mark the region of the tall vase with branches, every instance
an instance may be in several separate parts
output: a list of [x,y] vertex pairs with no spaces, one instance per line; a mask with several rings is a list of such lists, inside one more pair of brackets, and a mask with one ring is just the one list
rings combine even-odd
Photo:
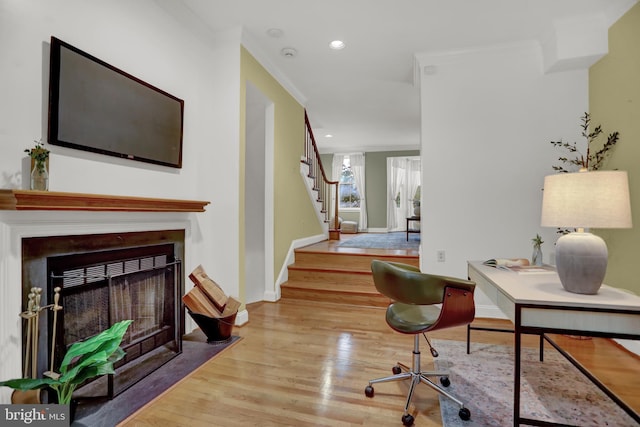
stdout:
[[587,170],[596,170],[600,169],[604,161],[610,153],[610,150],[615,146],[619,139],[619,132],[616,131],[609,134],[606,141],[601,148],[596,150],[592,145],[597,141],[603,132],[601,125],[597,125],[591,131],[591,118],[589,113],[585,112],[581,119],[581,123],[580,127],[582,130],[581,135],[587,140],[586,151],[586,155],[580,152],[576,142],[570,143],[561,141],[550,141],[552,145],[566,151],[568,155],[559,157],[560,164],[552,166],[554,170],[561,173],[565,173],[575,171],[575,168]]

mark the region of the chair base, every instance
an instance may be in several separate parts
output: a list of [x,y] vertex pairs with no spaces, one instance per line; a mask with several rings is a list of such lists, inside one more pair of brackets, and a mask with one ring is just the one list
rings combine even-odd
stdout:
[[[448,377],[448,373],[444,372],[433,371],[421,372],[420,365],[419,334],[414,335],[414,342],[413,361],[411,369],[407,366],[399,362],[394,366],[393,371],[394,375],[370,380],[368,385],[365,389],[365,395],[372,398],[374,394],[373,384],[388,382],[409,380],[411,381],[402,417],[402,421],[405,426],[409,426],[413,424],[414,417],[409,414],[409,408],[416,386],[421,383],[425,384],[437,392],[445,396],[457,404],[460,408],[459,415],[461,419],[466,420],[470,419],[470,411],[465,407],[463,402],[458,399],[443,388],[449,386],[450,382]],[[442,387],[432,380],[428,377],[440,377],[440,381]]]

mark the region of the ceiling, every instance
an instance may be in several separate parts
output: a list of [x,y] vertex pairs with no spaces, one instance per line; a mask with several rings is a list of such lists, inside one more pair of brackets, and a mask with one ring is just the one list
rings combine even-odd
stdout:
[[[528,40],[540,40],[553,34],[554,23],[576,17],[599,15],[611,24],[634,4],[636,0],[235,0],[156,0],[174,14],[190,20],[194,29],[217,32],[241,27],[248,47],[273,72],[306,108],[321,152],[337,152],[418,149],[420,144],[420,109],[418,88],[414,83],[414,54],[451,51]],[[343,50],[331,50],[328,43],[337,38],[347,43]],[[291,57],[281,54],[283,48],[294,48],[297,54]],[[280,30],[281,34],[275,37],[269,33],[270,28]]]

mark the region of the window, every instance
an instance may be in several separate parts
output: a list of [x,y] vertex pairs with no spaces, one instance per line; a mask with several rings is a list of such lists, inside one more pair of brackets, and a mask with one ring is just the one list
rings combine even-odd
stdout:
[[339,207],[340,209],[351,208],[360,209],[360,195],[355,183],[353,172],[351,168],[349,156],[348,155],[343,157],[342,170],[339,181],[339,201],[340,199]]

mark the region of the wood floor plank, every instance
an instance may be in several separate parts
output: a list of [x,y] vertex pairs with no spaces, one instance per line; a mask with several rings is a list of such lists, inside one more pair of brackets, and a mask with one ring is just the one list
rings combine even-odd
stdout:
[[[277,303],[260,303],[248,306],[250,323],[233,331],[243,339],[208,362],[179,384],[120,424],[127,427],[184,426],[196,427],[213,426],[366,426],[399,425],[407,389],[406,383],[390,383],[377,385],[375,398],[367,398],[363,391],[369,379],[389,375],[395,362],[411,363],[412,337],[391,331],[384,321],[384,309],[302,301],[281,300]],[[553,336],[586,366],[608,381],[636,410],[640,410],[640,392],[639,388],[640,359],[605,339],[582,340]],[[416,426],[441,426],[438,395],[426,387],[418,387],[410,412],[416,417]],[[513,345],[513,334],[474,331],[473,341]],[[453,328],[429,334],[431,338],[465,340],[466,328]],[[508,327],[507,321],[476,319],[478,325]],[[423,345],[423,367],[431,366],[431,358]],[[524,345],[534,347],[538,342],[536,337],[524,337]]]

